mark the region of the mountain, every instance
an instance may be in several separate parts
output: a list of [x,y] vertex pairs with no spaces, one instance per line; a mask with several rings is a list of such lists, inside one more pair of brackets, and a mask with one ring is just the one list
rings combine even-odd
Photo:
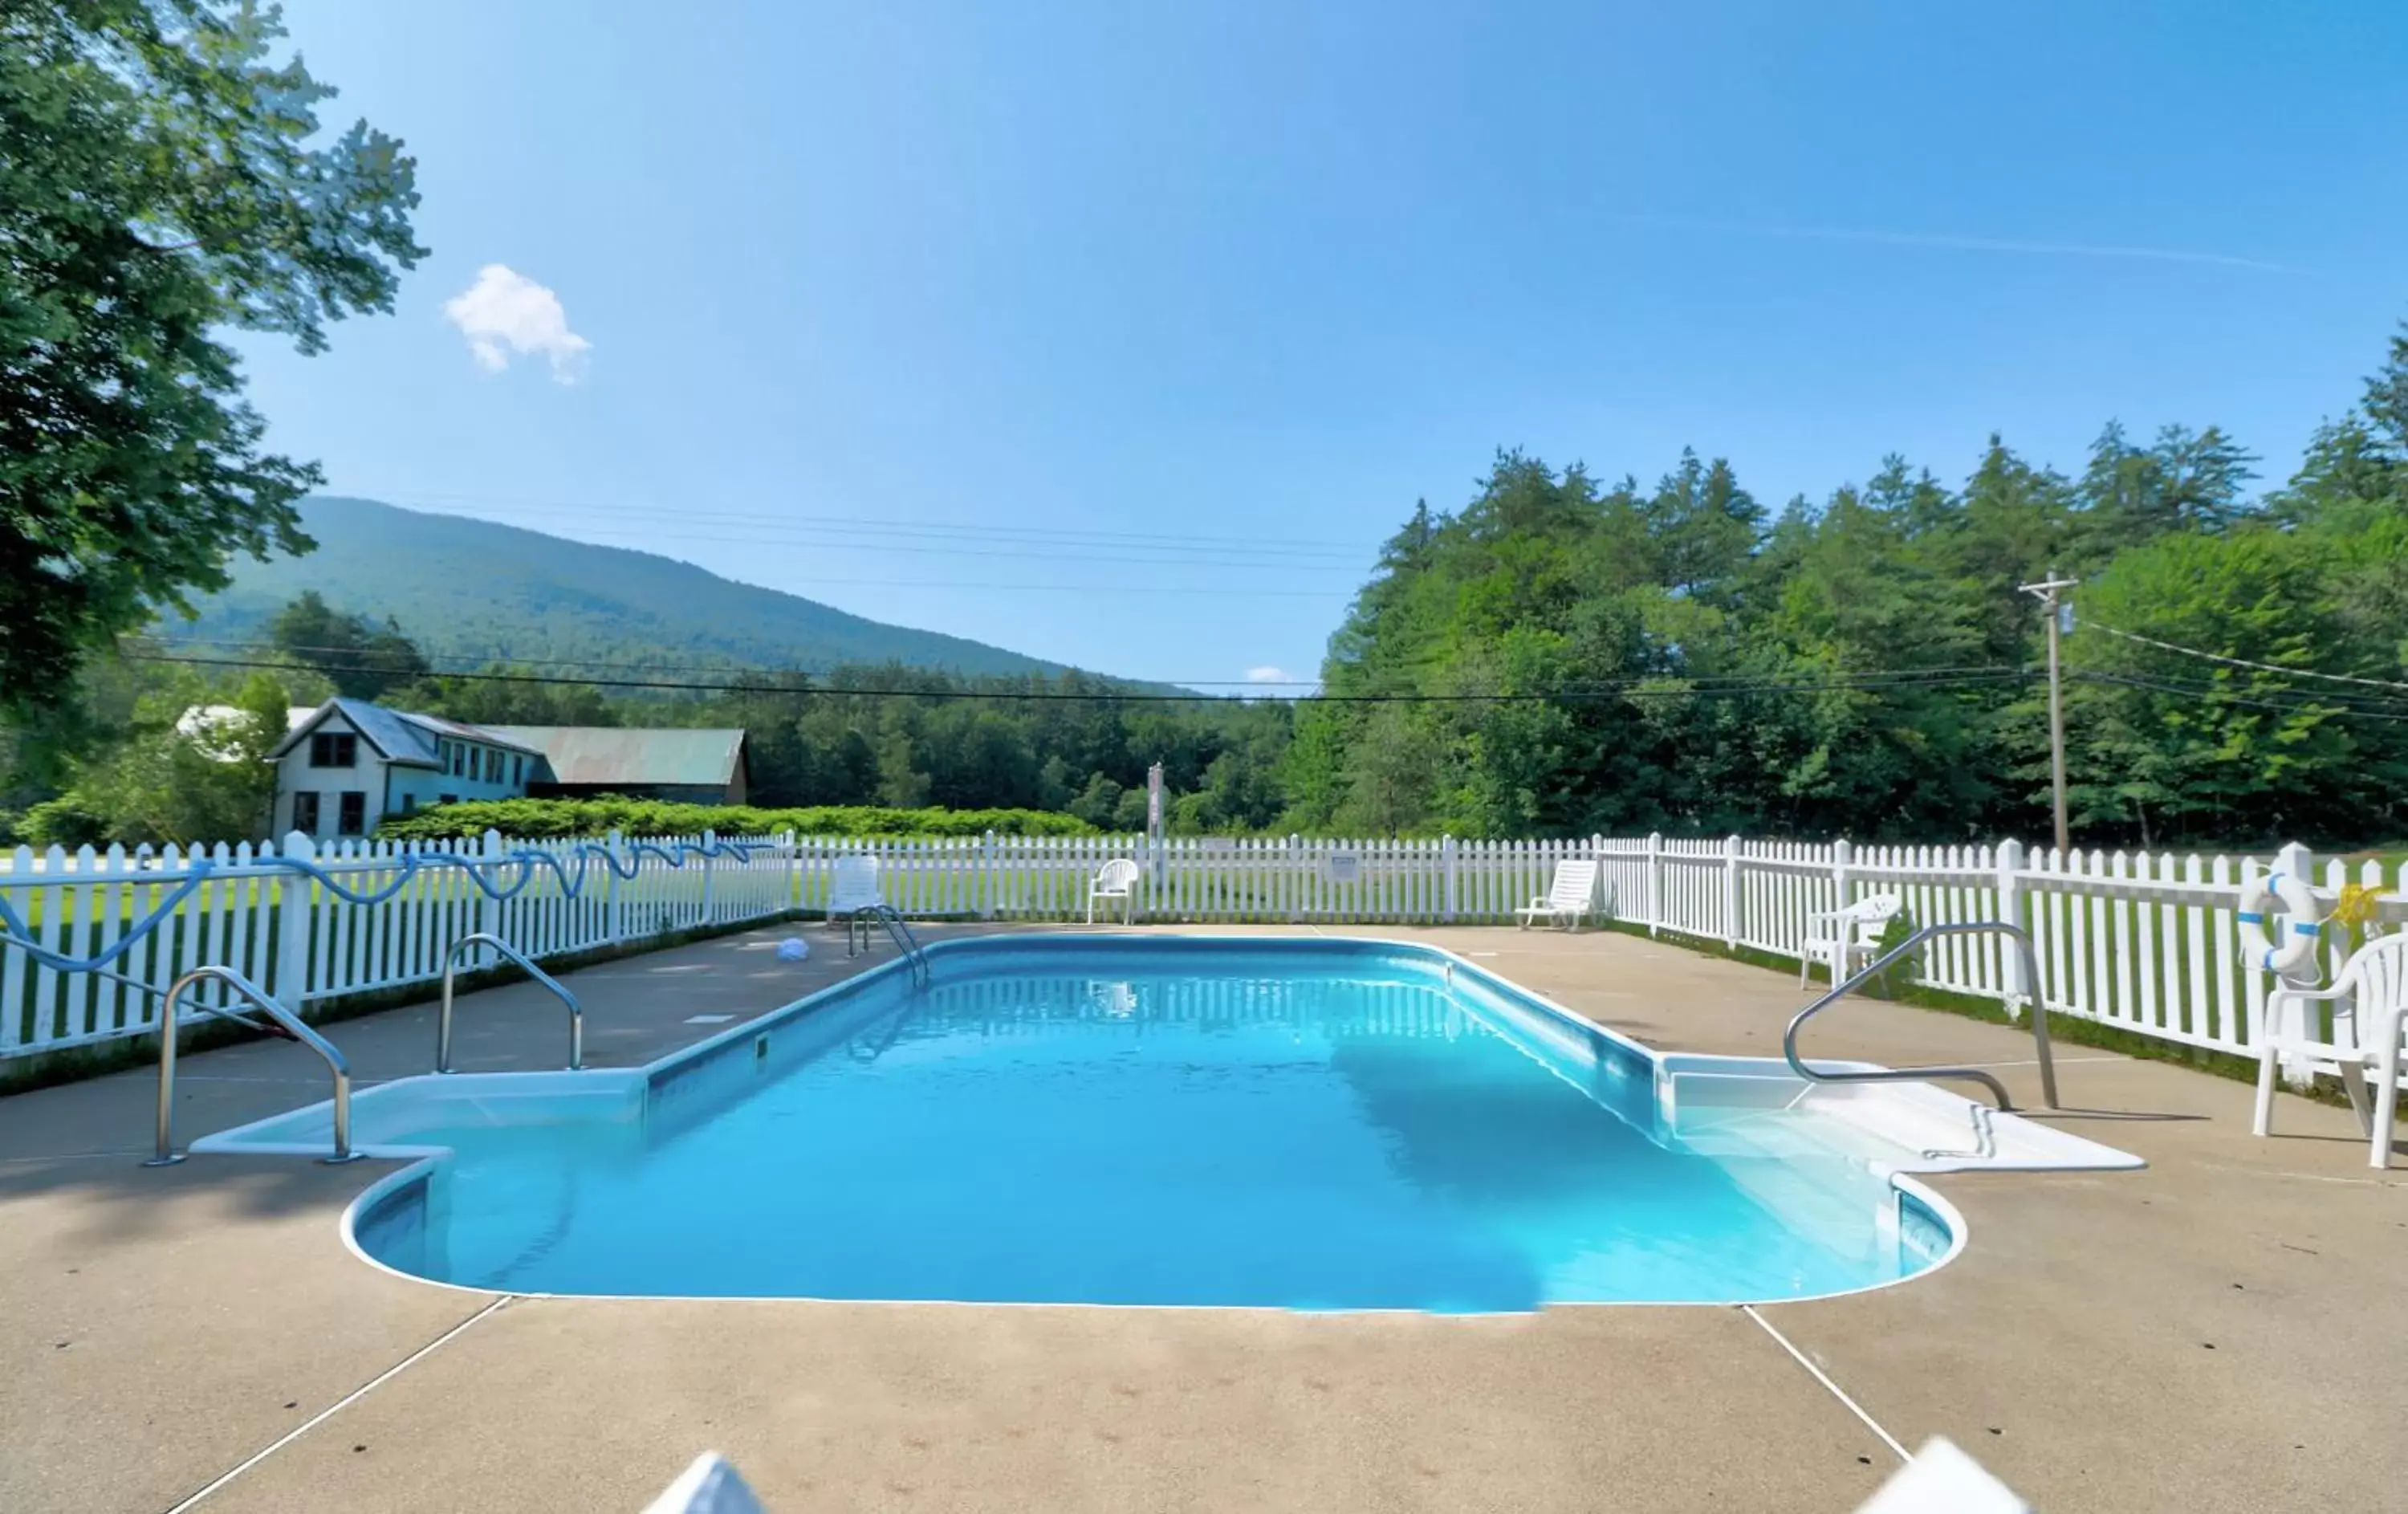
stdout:
[[780,591],[731,582],[690,564],[644,552],[589,544],[493,522],[410,511],[366,499],[313,496],[300,504],[306,530],[320,545],[305,556],[236,561],[230,588],[199,603],[197,623],[168,615],[158,628],[166,638],[239,641],[263,637],[265,620],[304,589],[316,589],[337,610],[393,620],[435,659],[577,658],[751,666],[823,671],[838,664],[896,662],[969,674],[1059,673],[1063,666],[965,639],[877,622]]

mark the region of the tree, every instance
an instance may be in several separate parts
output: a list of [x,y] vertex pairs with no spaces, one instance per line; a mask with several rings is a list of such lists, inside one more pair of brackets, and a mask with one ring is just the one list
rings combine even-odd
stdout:
[[2078,627],[2067,649],[2075,680],[2068,706],[2070,797],[2078,820],[2088,825],[2129,825],[2144,839],[2243,837],[2326,832],[2344,826],[2396,827],[2404,807],[2397,798],[2408,783],[2408,751],[2392,722],[2352,719],[2347,688],[2265,670],[2286,667],[2361,676],[2369,661],[2335,661],[2349,643],[2319,586],[2332,578],[2332,542],[2259,526],[2220,536],[2175,534],[2125,555],[2086,592],[2084,609],[2096,624],[2264,667],[2204,661]]
[[[419,650],[392,619],[377,628],[361,616],[333,611],[315,590],[308,590],[281,609],[268,623],[268,635],[278,650],[325,675],[343,697],[376,700],[389,690],[428,676],[428,664]],[[547,712],[551,700],[529,701],[524,692],[509,692],[513,685],[480,682],[451,692],[448,698],[459,718],[509,721],[532,702]],[[518,723],[562,724],[604,722],[530,720]]]
[[1099,829],[1108,829],[1111,826],[1124,792],[1123,786],[1100,772],[1092,773],[1084,789],[1067,805],[1068,811],[1082,820]]
[[1684,450],[1678,469],[1665,476],[1643,507],[1643,516],[1658,555],[1658,581],[1666,587],[1692,596],[1708,593],[1741,570],[1763,533],[1764,511],[1738,483],[1728,464],[1721,458],[1707,466],[1692,451]]
[[2366,419],[2394,458],[2408,454],[2408,322],[2404,322],[2391,338],[2386,361],[2377,373],[2367,380],[2360,406]]
[[906,733],[898,730],[885,739],[877,749],[875,801],[885,806],[907,809],[922,807],[929,801],[932,782],[928,774],[915,767],[912,744]]
[[211,335],[225,324],[289,336],[305,354],[323,349],[328,321],[392,308],[398,274],[424,254],[410,234],[415,166],[396,140],[360,123],[319,146],[317,105],[334,94],[294,60],[270,61],[282,28],[278,8],[220,0],[15,0],[0,11],[0,703],[18,710],[64,699],[80,658],[193,595],[223,587],[232,555],[308,550],[293,502],[321,479],[316,467],[262,450],[265,422],[242,398],[236,355]]
[[226,699],[192,676],[173,676],[138,697],[127,727],[114,744],[78,767],[65,793],[28,812],[33,840],[71,844],[104,842],[194,844],[237,841],[265,835],[276,775],[266,755],[285,734],[289,694],[273,676],[259,672]]
[[2298,526],[2324,524],[2346,518],[2358,519],[2408,500],[2408,465],[2383,445],[2367,423],[2355,414],[2321,424],[2313,435],[2300,466],[2285,487],[2268,497],[2268,516],[2282,526]]

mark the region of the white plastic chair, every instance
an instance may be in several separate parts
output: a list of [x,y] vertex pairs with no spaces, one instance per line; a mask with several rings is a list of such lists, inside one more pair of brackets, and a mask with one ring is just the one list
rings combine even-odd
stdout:
[[1516,911],[1518,929],[1526,930],[1536,919],[1544,918],[1551,924],[1572,930],[1593,910],[1599,869],[1596,859],[1558,861],[1547,893],[1534,897],[1531,905]]
[[[2281,988],[2267,995],[2259,1041],[2260,1060],[2253,1133],[2262,1137],[2271,1134],[2277,1068],[2286,1055],[2337,1065],[2354,1110],[2370,1137],[2370,1166],[2388,1169],[2401,1067],[2403,1022],[2408,1022],[2408,933],[2398,932],[2370,941],[2348,959],[2331,987],[2321,989]],[[2318,1034],[2313,1004],[2331,1002],[2333,1031],[2329,1040]],[[2372,1112],[2368,1106],[2366,1082],[2371,1068],[2376,1080]]]
[[1801,946],[1799,987],[1807,986],[1813,964],[1828,961],[1832,969],[1831,982],[1838,985],[1850,970],[1849,964],[1860,958],[1868,962],[1876,956],[1886,927],[1902,907],[1899,897],[1889,894],[1869,895],[1840,910],[1812,914],[1806,918],[1807,935]]
[[1140,871],[1137,863],[1127,858],[1116,858],[1107,862],[1091,882],[1087,903],[1087,923],[1094,924],[1097,901],[1123,901],[1126,923],[1134,923],[1134,889],[1140,877]]
[[881,865],[878,857],[863,854],[851,854],[837,858],[833,863],[831,887],[826,907],[826,921],[831,924],[840,917],[884,904],[880,878]]

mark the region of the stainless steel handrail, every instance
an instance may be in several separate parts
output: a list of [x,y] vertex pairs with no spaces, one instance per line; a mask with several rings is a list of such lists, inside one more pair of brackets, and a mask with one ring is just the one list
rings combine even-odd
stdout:
[[868,944],[867,925],[873,919],[884,929],[890,939],[906,960],[915,987],[925,988],[929,982],[929,972],[924,950],[900,913],[890,904],[879,903],[855,910],[848,918],[848,957],[854,955],[856,935],[862,950],[866,951]]
[[498,936],[486,932],[475,932],[455,942],[447,954],[441,986],[435,1073],[451,1074],[452,1021],[459,959],[466,948],[481,945],[493,948],[565,1002],[569,1014],[570,1031],[568,1071],[582,1070],[582,1010],[575,995],[522,952]]
[[2029,996],[2031,1025],[2045,1102],[2049,1109],[2060,1108],[2036,953],[2029,933],[2020,927],[1999,921],[1928,925],[1802,1009],[1790,1021],[1784,1035],[1784,1054],[1794,1073],[1811,1082],[1919,1081],[1937,1077],[1979,1082],[1990,1089],[2002,1112],[2015,1108],[2003,1084],[1991,1074],[1979,1068],[1948,1066],[1827,1072],[1813,1070],[1799,1058],[1795,1041],[1806,1021],[1905,956],[1926,941],[1943,935],[1994,933],[2011,936],[2020,948],[2023,994]]
[[[183,1162],[186,1155],[173,1150],[172,1122],[179,1004],[188,988],[207,979],[221,982],[265,1013],[282,1032],[315,1050],[326,1061],[333,1077],[332,1125],[333,1151],[323,1161],[339,1164],[360,1159],[350,1142],[350,1074],[347,1060],[334,1045],[235,970],[222,965],[204,965],[181,975],[167,989],[161,1012],[161,1046],[154,1156],[141,1164],[150,1168]],[[270,1029],[226,1007],[203,1003],[196,1006],[205,1012],[258,1030]]]

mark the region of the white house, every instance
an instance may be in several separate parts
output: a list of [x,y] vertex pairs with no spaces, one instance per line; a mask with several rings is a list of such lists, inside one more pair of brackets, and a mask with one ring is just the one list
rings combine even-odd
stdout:
[[487,728],[430,715],[394,711],[366,700],[337,698],[323,703],[296,723],[269,756],[278,768],[271,833],[279,837],[295,829],[318,839],[366,835],[385,815],[408,815],[433,804],[523,796],[530,782],[548,778],[543,751]]

